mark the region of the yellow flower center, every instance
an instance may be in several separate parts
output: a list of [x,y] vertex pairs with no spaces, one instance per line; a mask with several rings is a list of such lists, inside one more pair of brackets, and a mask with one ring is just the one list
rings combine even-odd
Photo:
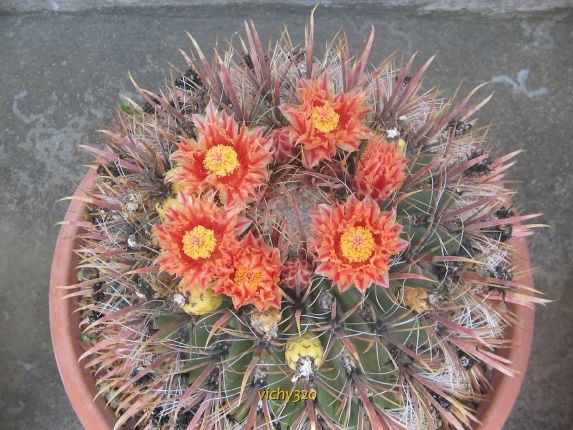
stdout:
[[219,177],[223,177],[232,173],[239,165],[237,153],[232,147],[224,145],[216,145],[209,149],[206,153],[204,160],[204,165],[207,170]]
[[315,129],[323,133],[327,133],[330,132],[336,128],[338,124],[340,119],[339,114],[335,112],[333,108],[327,105],[313,107],[312,113],[312,118],[313,124]]
[[261,279],[262,275],[261,273],[256,273],[244,267],[240,267],[240,268],[236,270],[234,280],[236,284],[242,285],[246,284],[249,288],[253,290],[257,288]]
[[183,238],[183,250],[186,255],[193,259],[208,258],[215,249],[217,242],[213,230],[204,227],[199,225],[195,227],[191,230],[186,232]]
[[359,227],[352,227],[342,234],[340,241],[340,245],[343,256],[347,258],[351,262],[362,262],[369,258],[373,254],[375,244],[373,235],[367,228],[358,226]]

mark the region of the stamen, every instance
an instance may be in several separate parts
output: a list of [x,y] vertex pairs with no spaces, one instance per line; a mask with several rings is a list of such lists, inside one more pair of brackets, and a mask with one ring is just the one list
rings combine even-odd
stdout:
[[236,284],[241,285],[246,285],[252,289],[256,289],[258,286],[261,279],[262,275],[261,273],[254,273],[250,270],[244,267],[240,267],[240,268],[236,270],[234,280]]
[[340,245],[343,256],[347,258],[351,262],[361,262],[367,260],[373,253],[375,244],[373,235],[367,228],[358,226],[359,227],[352,227],[342,234],[340,241]]
[[239,165],[237,153],[232,147],[224,145],[216,145],[209,149],[206,154],[203,162],[206,169],[212,173],[219,177],[224,177],[234,172]]
[[210,257],[216,246],[217,242],[213,230],[204,227],[200,225],[195,227],[191,230],[186,232],[183,238],[183,252],[188,256],[193,259],[206,258]]
[[337,127],[340,118],[338,113],[336,113],[332,107],[328,105],[314,107],[312,111],[312,118],[313,124],[315,129],[323,133],[327,133],[333,131]]

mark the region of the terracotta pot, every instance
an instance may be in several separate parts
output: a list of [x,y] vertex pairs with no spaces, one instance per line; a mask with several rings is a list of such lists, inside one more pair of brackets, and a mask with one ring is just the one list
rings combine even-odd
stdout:
[[[81,233],[82,228],[64,224],[59,233],[52,264],[49,299],[51,336],[57,363],[66,392],[79,419],[86,430],[111,430],[116,422],[113,411],[106,406],[102,398],[95,398],[97,393],[94,376],[77,360],[86,349],[79,328],[79,315],[77,311],[77,301],[63,298],[73,290],[57,288],[77,283],[76,272],[78,257],[73,251],[78,242],[77,235]],[[513,377],[509,377],[500,372],[495,371],[492,381],[493,393],[478,409],[477,416],[481,423],[473,427],[474,430],[501,430],[516,400],[523,381],[531,349],[534,321],[534,310],[525,307],[508,304],[509,308],[519,317],[521,324],[510,331],[516,347],[503,350],[500,355],[510,360],[518,374]],[[512,261],[523,271],[527,271],[531,267],[526,241],[522,238],[514,240],[516,251]],[[73,199],[65,217],[66,221],[81,220],[86,203]],[[86,191],[93,187],[96,176],[96,170],[90,170],[79,185],[76,196],[86,196]],[[533,287],[533,279],[529,273],[522,281],[527,287]]]
[[[493,377],[491,381],[493,392],[479,407],[476,416],[481,423],[474,426],[473,430],[501,430],[511,411],[516,401],[524,379],[531,351],[533,336],[535,311],[533,309],[508,303],[508,308],[517,315],[521,324],[508,330],[507,337],[513,339],[513,347],[501,350],[498,354],[512,362],[511,368],[518,372],[515,376],[510,377],[498,371],[494,372]],[[512,262],[518,269],[516,270],[526,272],[519,281],[529,288],[533,288],[533,278],[531,272],[531,264],[527,244],[524,237],[511,240],[515,246]]]
[[[68,397],[81,423],[86,430],[108,430],[112,429],[116,421],[113,411],[105,406],[105,402],[101,397],[96,398],[97,391],[94,376],[77,360],[86,350],[79,328],[79,314],[77,310],[77,300],[63,299],[71,290],[57,287],[77,284],[76,269],[79,259],[73,251],[78,244],[77,235],[81,233],[83,229],[72,225],[63,225],[59,233],[52,263],[49,299],[50,327],[53,346],[59,371]],[[65,221],[80,220],[85,209],[85,203],[78,200],[72,200],[65,217]],[[86,191],[93,187],[97,174],[96,170],[90,170],[79,185],[76,196],[86,196]]]

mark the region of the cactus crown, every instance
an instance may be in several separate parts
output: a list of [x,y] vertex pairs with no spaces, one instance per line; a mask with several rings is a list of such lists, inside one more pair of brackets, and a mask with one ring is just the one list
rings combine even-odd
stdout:
[[118,412],[117,428],[236,429],[407,429],[466,428],[473,422],[473,411],[488,389],[487,367],[511,374],[511,366],[495,354],[496,348],[507,343],[503,329],[513,321],[505,303],[531,306],[538,299],[523,290],[511,259],[512,238],[529,235],[531,226],[522,223],[533,216],[519,215],[501,178],[516,153],[494,158],[487,136],[490,127],[476,128],[470,118],[487,100],[469,106],[470,95],[457,105],[434,92],[421,93],[421,78],[429,63],[410,77],[412,59],[398,67],[393,55],[371,70],[366,67],[375,31],[355,58],[350,57],[345,37],[328,46],[322,59],[315,58],[312,16],[303,48],[295,49],[286,30],[271,51],[263,50],[254,25],[245,23],[246,40],[208,61],[192,37],[195,54],[184,54],[189,69],[173,79],[161,96],[137,88],[146,103],[122,106],[116,128],[105,132],[108,151],[87,148],[100,156],[93,166],[99,174],[85,214],[78,287],[84,317],[80,325],[92,347],[83,356],[94,371],[101,393]]

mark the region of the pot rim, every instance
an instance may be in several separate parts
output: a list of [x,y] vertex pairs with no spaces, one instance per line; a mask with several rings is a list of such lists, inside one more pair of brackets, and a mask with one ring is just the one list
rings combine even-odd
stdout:
[[[74,410],[84,428],[88,430],[111,430],[117,421],[111,408],[107,407],[103,398],[97,395],[96,381],[92,373],[79,362],[79,358],[86,350],[86,345],[82,340],[82,336],[79,329],[79,314],[77,310],[77,301],[64,297],[73,291],[59,287],[76,284],[77,280],[75,274],[79,259],[78,255],[74,251],[78,238],[83,228],[68,223],[62,225],[58,236],[51,268],[49,300],[50,329],[52,342],[57,364],[64,387]],[[96,169],[92,169],[84,176],[74,196],[85,197],[96,181],[97,173]],[[86,203],[73,198],[65,215],[64,222],[80,220]]]

